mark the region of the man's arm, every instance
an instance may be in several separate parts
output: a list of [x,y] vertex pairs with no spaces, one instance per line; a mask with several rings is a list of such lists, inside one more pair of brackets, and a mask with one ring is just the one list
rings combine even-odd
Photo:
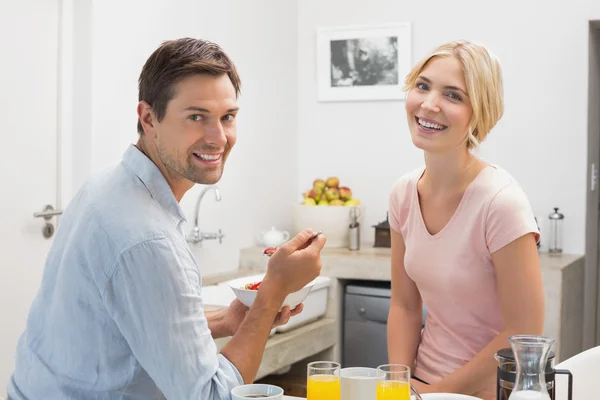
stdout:
[[108,312],[114,320],[136,359],[147,372],[167,399],[196,399],[218,400],[230,398],[230,390],[243,382],[236,368],[224,357],[218,354],[208,323],[203,311],[199,271],[187,249],[168,238],[158,238],[141,243],[123,253],[102,294]]
[[[244,305],[236,298],[230,306],[219,310],[206,312],[205,313],[213,339],[215,339],[232,336],[235,334],[248,313],[249,308]],[[286,306],[278,313],[271,327],[272,328],[286,324],[292,316],[298,315],[303,309],[303,305],[300,304],[292,310]]]
[[231,335],[224,323],[225,318],[228,308],[224,308],[219,310],[213,311],[205,311],[205,316],[207,320],[208,326],[211,332],[213,339],[223,338]]
[[270,258],[267,273],[258,290],[257,296],[239,330],[220,352],[235,365],[246,383],[250,383],[254,380],[259,367],[272,324],[283,301],[288,294],[300,289],[319,275],[321,266],[320,253],[326,241],[323,235],[319,236],[306,248],[313,231],[304,231],[279,248]]
[[168,399],[191,399],[224,400],[230,398],[230,390],[234,387],[254,380],[271,327],[279,321],[278,311],[286,295],[299,289],[318,276],[321,264],[319,254],[325,242],[323,234],[304,248],[312,233],[308,231],[300,234],[279,249],[269,262],[269,268],[255,301],[238,331],[223,349],[222,354],[218,354],[202,305],[199,270],[186,249],[168,238],[156,238],[139,244],[124,252],[101,292],[108,312],[116,323],[135,357]]

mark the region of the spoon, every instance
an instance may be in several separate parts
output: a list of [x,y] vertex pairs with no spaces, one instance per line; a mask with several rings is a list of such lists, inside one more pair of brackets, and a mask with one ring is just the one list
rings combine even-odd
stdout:
[[411,383],[410,385],[411,393],[414,395],[417,400],[423,400],[423,398],[422,397],[414,387]]
[[[272,254],[276,251],[278,247],[269,247],[264,250],[263,254],[268,257],[272,256]],[[321,234],[322,234],[322,231],[320,231],[318,232],[309,238],[310,239],[306,242],[305,246],[301,247],[303,248],[307,247],[313,240]]]

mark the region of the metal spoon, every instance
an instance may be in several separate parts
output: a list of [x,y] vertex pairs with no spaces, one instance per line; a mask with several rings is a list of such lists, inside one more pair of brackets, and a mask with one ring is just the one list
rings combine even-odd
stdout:
[[[303,248],[307,247],[313,240],[321,234],[322,234],[322,231],[320,231],[318,232],[309,238],[310,239],[306,242],[305,246],[301,247]],[[270,258],[275,251],[269,253],[271,254],[264,253],[262,254]],[[275,247],[275,249],[276,251],[277,247]],[[265,252],[267,250],[266,248]]]
[[411,392],[415,397],[418,400],[423,400],[423,398],[422,397],[414,387],[412,384],[410,384]]

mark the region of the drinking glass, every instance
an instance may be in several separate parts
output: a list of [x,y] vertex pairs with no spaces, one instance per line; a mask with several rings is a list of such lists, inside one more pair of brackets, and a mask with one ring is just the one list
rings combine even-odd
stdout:
[[307,367],[307,400],[341,400],[340,369],[340,364],[335,362],[323,361],[309,363]]
[[383,379],[378,382],[377,387],[376,400],[410,400],[410,368],[404,365],[396,364],[388,364],[377,367],[377,370],[384,372]]

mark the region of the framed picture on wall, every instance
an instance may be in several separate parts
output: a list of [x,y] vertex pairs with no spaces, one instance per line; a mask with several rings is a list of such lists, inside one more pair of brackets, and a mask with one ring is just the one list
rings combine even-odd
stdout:
[[411,57],[412,53],[411,28],[409,22],[371,26],[356,26],[319,29],[317,33],[317,67],[318,97],[319,101],[399,100],[403,100],[406,96],[402,90],[404,79],[412,66]]

